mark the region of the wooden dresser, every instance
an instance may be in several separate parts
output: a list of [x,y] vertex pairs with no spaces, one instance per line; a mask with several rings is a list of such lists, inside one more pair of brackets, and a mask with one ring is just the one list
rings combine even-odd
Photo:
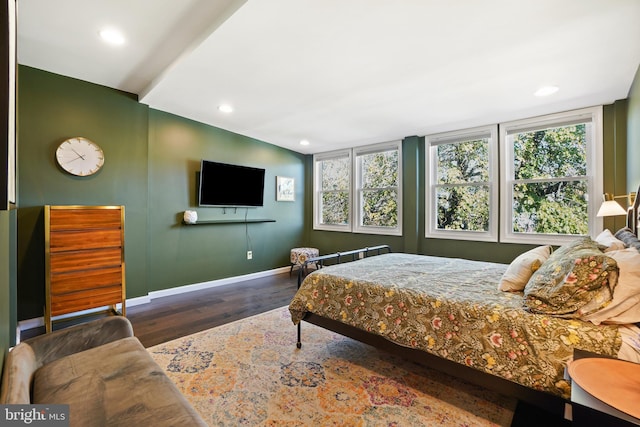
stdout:
[[124,223],[125,213],[124,206],[54,206],[46,205],[45,210],[46,302],[45,311],[45,325],[47,333],[52,331],[52,317],[103,307],[108,311],[116,312],[117,304],[121,305],[121,314],[125,315],[125,299]]

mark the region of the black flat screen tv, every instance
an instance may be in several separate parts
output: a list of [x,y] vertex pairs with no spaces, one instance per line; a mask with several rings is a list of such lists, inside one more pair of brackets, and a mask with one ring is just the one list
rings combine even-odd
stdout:
[[263,205],[265,169],[249,167],[204,160],[202,160],[201,164],[199,188],[198,192],[199,200],[199,206],[210,207],[258,207]]

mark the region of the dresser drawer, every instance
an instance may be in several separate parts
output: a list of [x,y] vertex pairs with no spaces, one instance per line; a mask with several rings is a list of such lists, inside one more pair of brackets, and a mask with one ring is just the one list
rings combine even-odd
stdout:
[[119,286],[110,286],[108,287],[90,289],[56,296],[51,303],[51,315],[56,316],[66,314],[98,307],[114,305],[122,302],[122,288]]
[[57,209],[53,206],[50,212],[52,212],[49,226],[51,231],[77,230],[88,229],[106,229],[120,228],[121,224],[121,212],[120,208],[94,208],[86,207]]
[[68,251],[72,251],[112,247],[120,248],[122,241],[120,229],[109,229],[107,230],[100,229],[96,230],[68,231],[50,232],[49,248],[50,252]]
[[121,267],[111,267],[102,269],[83,271],[79,271],[61,274],[52,275],[51,280],[51,287],[50,291],[52,298],[64,294],[94,288],[99,288],[116,285],[119,286],[122,284],[122,271]]
[[57,274],[82,270],[98,269],[108,267],[120,266],[123,262],[122,257],[122,252],[120,247],[103,249],[93,249],[82,251],[75,251],[55,252],[50,255],[50,270],[51,274]]

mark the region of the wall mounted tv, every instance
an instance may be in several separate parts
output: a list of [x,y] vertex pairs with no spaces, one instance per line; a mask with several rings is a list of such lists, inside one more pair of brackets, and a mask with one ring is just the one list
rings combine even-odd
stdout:
[[202,160],[201,164],[199,188],[198,192],[199,200],[199,206],[210,207],[254,207],[263,206],[265,169]]

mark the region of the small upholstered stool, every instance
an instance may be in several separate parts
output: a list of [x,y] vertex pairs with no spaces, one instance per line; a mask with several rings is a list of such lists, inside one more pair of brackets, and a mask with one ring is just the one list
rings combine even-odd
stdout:
[[[291,265],[290,276],[295,266],[300,266],[298,267],[303,268],[304,264],[308,259],[320,256],[319,255],[319,251],[317,248],[305,247],[299,247],[291,249],[290,256]],[[306,271],[303,272],[306,273]]]

